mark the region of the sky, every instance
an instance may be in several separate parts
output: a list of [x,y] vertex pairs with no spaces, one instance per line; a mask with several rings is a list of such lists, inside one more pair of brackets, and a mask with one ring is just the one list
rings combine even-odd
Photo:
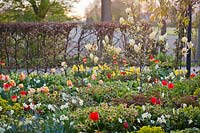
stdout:
[[80,0],[80,2],[76,3],[75,2],[74,8],[73,8],[71,13],[69,14],[75,16],[80,16],[78,17],[84,18],[85,16],[85,9],[95,0]]

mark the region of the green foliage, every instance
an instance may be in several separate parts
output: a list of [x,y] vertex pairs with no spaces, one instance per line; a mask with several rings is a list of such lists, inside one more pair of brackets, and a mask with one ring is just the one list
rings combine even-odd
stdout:
[[146,126],[142,126],[144,127],[140,128],[140,130],[136,132],[139,133],[164,133],[164,130],[160,127],[154,127]]

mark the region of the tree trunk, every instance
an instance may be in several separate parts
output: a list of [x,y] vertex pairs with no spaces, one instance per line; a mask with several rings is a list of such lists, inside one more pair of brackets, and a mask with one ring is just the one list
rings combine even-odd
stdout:
[[111,6],[111,0],[101,0],[101,21],[112,21]]

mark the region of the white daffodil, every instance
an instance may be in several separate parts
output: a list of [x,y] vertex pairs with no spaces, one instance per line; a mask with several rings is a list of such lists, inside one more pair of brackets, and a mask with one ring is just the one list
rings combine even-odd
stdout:
[[92,44],[88,43],[90,44],[85,45],[86,50],[89,50],[87,51],[91,50],[92,46]]
[[187,43],[188,39],[187,37],[182,37],[181,41],[184,43]]
[[135,19],[131,16],[128,16],[128,19],[126,19],[130,22],[133,22],[134,20]]
[[94,58],[94,56],[91,52],[90,54],[90,59],[93,60]]
[[121,48],[117,47],[119,48],[114,48],[115,53],[118,55],[120,54],[121,50]]
[[155,40],[156,38],[156,34],[157,34],[154,30],[149,36],[150,39]]
[[122,25],[125,24],[125,19],[122,17],[121,16],[119,21],[121,25],[122,23]]
[[139,46],[135,44],[134,47],[135,52],[137,53],[141,50],[141,46],[140,48]]
[[186,57],[188,53],[187,54],[188,50],[186,47],[182,49],[182,55],[184,55]]
[[109,38],[106,34],[105,38],[104,38],[107,43],[109,42]]
[[194,45],[191,41],[187,43],[188,48],[191,49]]
[[94,58],[94,63],[96,64],[98,61],[99,59],[96,55]]
[[133,39],[131,39],[129,40],[130,46],[134,46],[135,44],[135,40]]
[[128,15],[129,14],[132,12],[131,8],[126,8],[125,11]]

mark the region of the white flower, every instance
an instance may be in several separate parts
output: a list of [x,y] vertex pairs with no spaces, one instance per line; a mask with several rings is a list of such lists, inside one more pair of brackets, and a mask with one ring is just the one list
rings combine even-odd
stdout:
[[14,113],[14,110],[10,110],[11,115],[15,114]]
[[118,118],[118,122],[121,123],[123,122],[121,118]]
[[24,106],[22,107],[28,108],[28,105],[25,103],[21,104]]
[[30,103],[33,101],[30,97],[28,100],[29,104]]
[[188,39],[187,37],[182,37],[181,41],[184,43],[187,43]]
[[162,115],[162,116],[157,118],[157,122],[161,124],[163,123],[167,123],[166,122],[164,115]]
[[3,109],[1,105],[0,107],[0,111],[4,110]]
[[164,98],[165,94],[163,93],[162,92],[161,97]]
[[147,110],[146,109],[145,105],[142,105],[142,106],[143,111]]
[[191,124],[193,121],[194,120],[188,120],[188,124]]
[[104,39],[105,39],[105,42],[109,43],[109,37],[106,35]]
[[83,105],[83,100],[81,99],[79,99],[79,103],[82,107]]
[[56,69],[55,68],[51,68],[51,73],[55,73],[56,71]]
[[142,114],[142,119],[149,118],[150,119],[151,118],[151,114],[147,112]]
[[64,103],[66,104],[60,106],[61,111],[62,110],[68,108],[69,104],[68,103]]
[[192,48],[194,44],[193,44],[191,41],[187,43],[188,48],[191,49]]
[[155,122],[154,120],[150,120],[150,121],[153,125]]
[[96,55],[94,58],[94,63],[97,63],[99,59]]
[[135,52],[137,53],[141,50],[141,46],[140,48],[139,46],[135,44],[134,47]]
[[137,122],[140,123],[141,123],[139,118],[137,118]]
[[183,108],[187,107],[187,104],[184,103],[182,104]]
[[125,19],[122,17],[120,17],[120,21],[119,19],[120,24],[125,24]]
[[114,48],[115,53],[116,53],[118,56],[121,51],[121,48],[117,47],[119,48]]
[[90,59],[93,60],[94,58],[94,56],[91,52],[90,54]]
[[155,66],[155,69],[158,69],[159,67],[159,65],[157,63]]
[[160,35],[159,37],[159,41],[160,41],[164,42],[165,40],[165,36],[164,35]]
[[32,110],[35,110],[35,105],[31,103],[30,105],[29,105]]
[[150,39],[155,40],[157,32],[156,34],[155,30],[154,32],[152,32],[149,36]]
[[128,15],[129,14],[132,12],[131,8],[126,8],[125,11]]
[[175,116],[175,112],[176,113],[174,108],[173,107],[172,111]]
[[70,119],[66,116],[64,115],[61,115],[60,118],[61,121],[68,120]]
[[182,55],[184,55],[186,57],[188,53],[187,54],[188,50],[186,47],[182,49]]
[[70,121],[70,126],[73,126],[74,122],[73,120],[71,123]]
[[165,115],[165,117],[169,119],[171,116],[172,115]]
[[61,72],[64,72],[64,68],[61,68]]
[[48,107],[48,109],[54,111],[55,113],[55,107],[54,109],[53,105],[49,104]]
[[130,46],[134,46],[135,44],[135,40],[133,39],[131,39],[129,40]]
[[131,16],[129,16],[128,19],[129,22],[133,22],[134,20],[135,19]]
[[87,51],[91,50],[92,46],[92,44],[88,43],[90,44],[85,45],[86,50],[89,50]]
[[66,64],[66,62],[61,62],[61,66],[65,66]]
[[0,127],[0,132],[3,133],[6,131],[4,128]]
[[169,44],[167,42],[165,45],[165,49],[168,50],[169,48]]
[[76,99],[72,99],[72,103],[75,104],[77,102]]

